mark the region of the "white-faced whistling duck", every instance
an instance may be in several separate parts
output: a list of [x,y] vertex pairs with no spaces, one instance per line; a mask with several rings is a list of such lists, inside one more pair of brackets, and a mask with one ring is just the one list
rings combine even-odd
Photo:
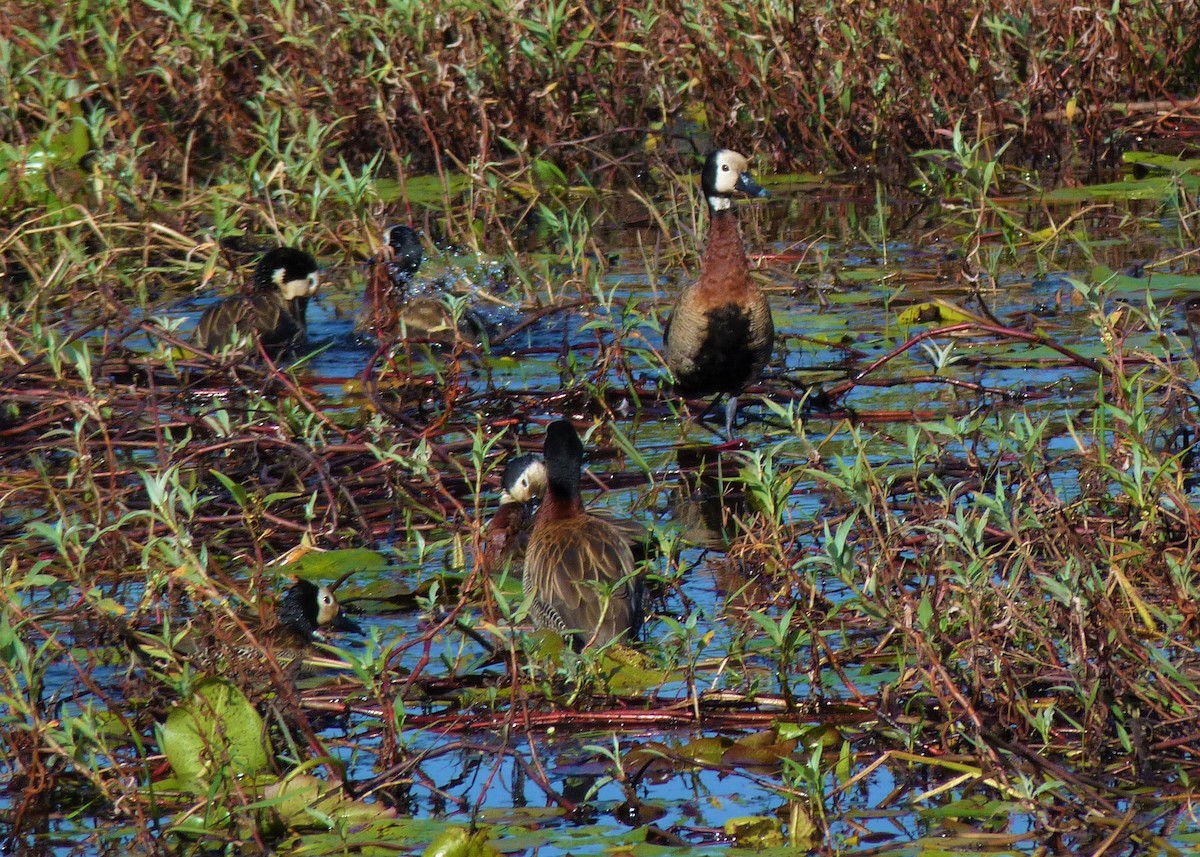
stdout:
[[531,602],[531,614],[535,625],[569,635],[575,648],[606,644],[615,640],[632,641],[639,633],[643,618],[644,584],[635,573],[635,561],[627,537],[608,520],[584,510],[580,493],[583,446],[572,424],[564,419],[549,424],[543,451],[547,477],[546,493],[537,512],[525,556],[522,588]]
[[547,483],[546,466],[538,455],[532,453],[509,458],[502,475],[500,505],[488,524],[484,537],[484,567],[490,572],[501,571],[506,563],[514,570],[520,570],[533,521],[534,503],[544,495]]
[[[499,571],[507,560],[513,569],[520,570],[533,521],[536,504],[545,496],[548,485],[546,464],[536,452],[513,457],[507,463],[502,475],[500,505],[489,523],[485,536],[485,567],[490,571]],[[616,514],[606,508],[588,509],[590,515],[602,519],[617,529],[630,547],[636,560],[643,560],[654,551],[652,535],[643,524],[633,518]]]
[[308,302],[318,289],[318,267],[312,256],[295,248],[281,247],[270,251],[258,262],[253,275],[253,293],[229,297],[211,306],[202,314],[194,335],[195,345],[209,353],[228,346],[240,338],[256,336],[269,356],[274,358],[303,343],[307,335],[306,312]]
[[449,308],[443,300],[432,294],[410,295],[410,286],[423,261],[423,251],[419,234],[409,226],[398,224],[384,230],[385,260],[376,269],[367,286],[363,312],[357,325],[359,332],[372,331],[387,338],[397,335],[405,339],[419,339],[441,344],[451,343],[460,337],[470,340],[478,338],[479,330],[468,312],[456,324]]
[[760,377],[772,353],[775,327],[767,298],[750,277],[749,266],[731,199],[738,192],[761,198],[769,194],[749,176],[749,163],[743,155],[722,148],[707,155],[702,176],[702,188],[710,213],[710,225],[699,278],[682,291],[668,319],[664,333],[666,361],[676,380],[675,389],[683,397],[717,396],[729,395],[726,411],[726,433],[731,436],[739,393]]
[[242,672],[260,670],[268,652],[283,667],[295,666],[303,671],[303,662],[312,657],[311,644],[326,641],[325,631],[343,631],[361,634],[363,629],[344,614],[332,588],[298,578],[284,595],[277,607],[274,621],[263,625],[256,617],[246,617],[235,624],[219,611],[174,639],[169,649],[164,649],[162,636],[140,632],[130,634],[129,643],[143,657],[156,660],[185,662],[196,669],[226,672]]

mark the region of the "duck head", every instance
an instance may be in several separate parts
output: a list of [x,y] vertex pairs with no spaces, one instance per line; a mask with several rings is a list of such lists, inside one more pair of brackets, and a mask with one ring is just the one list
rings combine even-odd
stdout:
[[261,259],[256,267],[253,278],[255,292],[269,292],[278,288],[286,300],[312,297],[317,292],[319,280],[317,263],[310,254],[294,248],[280,247],[270,251]]
[[407,225],[399,224],[388,227],[384,232],[384,239],[390,258],[388,262],[388,271],[393,284],[406,283],[419,269],[423,260],[423,251],[419,235],[416,231]]
[[509,460],[502,475],[502,484],[501,503],[527,503],[544,496],[547,488],[548,480],[546,465],[538,455],[532,453],[515,457]]
[[705,161],[702,176],[702,189],[711,211],[723,211],[730,208],[731,200],[735,193],[742,193],[752,197],[766,197],[770,194],[756,182],[749,173],[749,162],[745,156],[728,149],[719,149],[709,153]]
[[324,640],[322,630],[327,629],[363,633],[362,628],[343,614],[331,588],[318,585],[299,577],[283,598],[279,611],[279,623],[309,640]]

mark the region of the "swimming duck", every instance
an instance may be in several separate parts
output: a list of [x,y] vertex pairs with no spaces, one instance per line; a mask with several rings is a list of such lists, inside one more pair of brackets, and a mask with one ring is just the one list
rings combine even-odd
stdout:
[[750,177],[748,160],[741,154],[722,148],[707,155],[702,176],[702,188],[710,213],[710,225],[698,280],[683,289],[667,321],[664,333],[666,362],[676,379],[675,388],[684,398],[714,395],[713,406],[722,394],[730,396],[726,408],[726,433],[731,437],[738,396],[748,384],[759,378],[771,355],[774,341],[774,325],[768,300],[749,275],[749,266],[731,199],[738,192],[761,198],[769,194]]
[[479,331],[474,319],[469,313],[463,315],[456,324],[452,312],[445,302],[433,294],[410,295],[411,281],[423,262],[423,250],[418,233],[409,226],[398,224],[386,228],[383,235],[385,246],[383,264],[377,266],[367,286],[363,312],[357,324],[359,332],[395,333],[404,339],[420,339],[442,344],[451,343],[458,338],[477,339]]
[[327,642],[326,631],[362,632],[362,628],[343,613],[332,589],[298,577],[279,603],[274,622],[261,623],[255,618],[247,618],[231,624],[228,617],[220,614],[199,614],[183,633],[173,637],[165,647],[162,635],[134,632],[129,642],[142,656],[169,661],[182,660],[200,669],[252,671],[269,650],[280,665],[285,667],[304,659],[312,643]]
[[609,521],[583,509],[579,486],[584,448],[572,424],[565,419],[552,422],[547,430],[544,452],[547,483],[545,496],[537,512],[526,551],[522,587],[531,604],[531,614],[535,625],[568,634],[577,649],[637,637],[643,620],[644,583],[635,573],[634,558],[626,537]]
[[307,333],[305,316],[308,302],[318,289],[317,263],[309,254],[295,248],[279,247],[268,252],[257,264],[252,278],[253,290],[252,294],[231,296],[207,308],[200,319],[194,335],[196,345],[208,353],[228,346],[241,336],[256,335],[269,356],[273,358],[304,342]]
[[418,232],[406,225],[397,224],[384,229],[384,239],[390,252],[390,257],[385,264],[391,285],[398,287],[406,286],[423,262],[423,249]]
[[278,622],[280,627],[308,642],[322,642],[326,640],[324,629],[362,634],[362,628],[343,613],[331,587],[316,584],[303,578],[297,578],[280,603],[278,614]]

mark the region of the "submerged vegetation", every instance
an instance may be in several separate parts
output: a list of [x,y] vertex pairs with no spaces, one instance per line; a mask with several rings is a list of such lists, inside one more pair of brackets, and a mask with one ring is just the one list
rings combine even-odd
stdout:
[[[1198,563],[1195,242],[1200,163],[1193,148],[1200,11],[1192,4],[874,3],[843,17],[843,5],[462,3],[139,3],[21,4],[0,20],[0,261],[0,850],[36,853],[532,853],[753,847],[790,852],[916,854],[927,836],[942,852],[1173,853],[1200,840],[1191,785],[1200,774]],[[586,435],[585,495],[645,526],[646,633],[639,643],[575,650],[552,634],[532,632],[517,568],[484,563],[504,463],[540,445],[560,415]],[[733,444],[687,418],[665,379],[661,320],[695,264],[706,221],[692,173],[713,141],[743,149],[775,196],[740,211],[756,281],[770,297],[779,340],[763,384],[750,388]],[[251,349],[204,355],[189,344],[201,307],[238,288],[267,248],[297,246],[320,259],[322,291],[308,315],[310,354],[278,363]],[[383,227],[400,221],[422,230],[425,263],[411,281],[448,314],[442,337],[354,330],[367,286],[380,281]],[[266,633],[293,576],[330,584],[368,634],[281,651]]]

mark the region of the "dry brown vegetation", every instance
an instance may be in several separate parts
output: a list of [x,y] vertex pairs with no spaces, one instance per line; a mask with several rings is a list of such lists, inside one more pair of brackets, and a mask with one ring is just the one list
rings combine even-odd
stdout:
[[[639,151],[649,130],[665,126],[689,155],[697,136],[769,154],[775,168],[896,165],[914,150],[941,146],[955,122],[1018,138],[1018,150],[1041,166],[1072,158],[1076,140],[1088,159],[1104,158],[1132,143],[1120,132],[1191,134],[1194,126],[1200,11],[1190,3],[1083,5],[1052,2],[937,2],[706,4],[667,2],[656,5],[436,2],[358,10],[304,0],[295,4],[247,3],[234,10],[226,4],[72,6],[59,30],[51,25],[61,10],[21,3],[0,26],[14,68],[29,76],[47,69],[76,83],[86,105],[111,115],[107,145],[136,140],[147,148],[142,167],[176,181],[185,167],[203,172],[230,157],[249,158],[258,150],[267,116],[279,113],[283,139],[303,141],[313,126],[335,128],[320,156],[362,164],[382,152],[394,168],[426,173],[441,165],[549,158],[563,165],[591,162],[589,150],[617,156]],[[36,138],[48,121],[38,89],[18,77],[8,95],[4,137],[22,144]],[[708,126],[698,136],[689,107],[702,106]]]

